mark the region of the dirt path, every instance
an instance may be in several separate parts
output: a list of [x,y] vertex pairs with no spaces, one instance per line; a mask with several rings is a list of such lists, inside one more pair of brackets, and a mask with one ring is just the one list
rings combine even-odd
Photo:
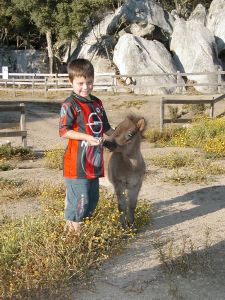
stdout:
[[[164,170],[148,165],[148,172],[141,191],[140,197],[152,202],[155,207],[153,219],[153,224],[148,226],[133,242],[129,244],[122,255],[115,257],[104,263],[101,270],[93,272],[91,287],[74,290],[71,299],[81,300],[86,299],[130,299],[149,299],[153,300],[176,299],[200,300],[211,299],[219,300],[225,299],[225,194],[225,176],[214,177],[212,181],[207,184],[190,184],[174,186],[161,180],[166,174]],[[44,99],[34,100],[22,99],[26,102],[27,112],[28,144],[36,151],[40,152],[64,143],[58,136],[58,116],[60,104],[60,98],[50,103]],[[105,95],[104,103],[110,121],[115,126],[127,113],[132,111],[143,115],[147,118],[149,125],[159,125],[159,97],[136,96],[130,95]],[[58,171],[45,170],[41,161],[31,162],[26,163],[26,167],[5,172],[1,172],[0,176],[8,178],[22,178],[47,181],[62,182],[62,174]],[[162,262],[159,258],[159,249],[163,249],[160,255],[164,258],[168,242],[174,240],[174,248],[170,253],[177,254],[172,264],[162,269]],[[143,156],[148,157],[174,150],[167,148],[163,149],[151,148],[148,144],[142,143]],[[18,210],[22,213],[36,209],[34,205],[28,208],[24,202],[24,210],[16,205],[4,209],[11,209],[11,213]],[[127,107],[122,102],[132,100],[144,100],[142,107]],[[185,262],[181,263],[179,259],[185,247],[191,254],[185,256]],[[12,144],[19,144],[20,140],[12,140]],[[107,180],[102,180],[101,185],[107,185]],[[13,101],[5,99],[4,102]],[[185,241],[185,236],[189,237]]]
[[[155,209],[153,224],[145,229],[134,242],[130,244],[122,255],[115,257],[103,265],[103,268],[94,275],[94,283],[89,290],[74,291],[74,298],[79,300],[90,299],[96,300],[105,299],[149,299],[153,300],[179,299],[198,300],[213,299],[219,300],[225,299],[225,268],[224,263],[225,251],[225,176],[220,176],[216,181],[209,185],[189,184],[182,186],[175,186],[162,182],[162,173],[150,167],[150,174],[145,180],[141,192],[140,197],[148,200],[154,203]],[[167,270],[159,258],[159,245],[169,240],[174,239],[173,254],[178,257]],[[180,259],[185,244],[185,252],[191,252],[184,263],[180,263]],[[143,153],[153,156],[160,149],[152,149],[144,148]],[[169,256],[168,246],[164,245],[165,252]],[[210,244],[206,251],[206,243]],[[163,150],[168,153],[168,148]],[[192,245],[194,250],[189,249]],[[184,242],[186,235],[188,239]]]

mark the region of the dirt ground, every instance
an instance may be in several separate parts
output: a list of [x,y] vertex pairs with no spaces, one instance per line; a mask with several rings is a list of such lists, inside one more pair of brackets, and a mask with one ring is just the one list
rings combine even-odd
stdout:
[[[122,254],[112,258],[103,264],[101,269],[92,273],[92,284],[73,291],[70,299],[82,300],[123,299],[148,299],[153,300],[180,299],[201,300],[210,299],[225,300],[225,175],[211,177],[210,182],[204,184],[190,183],[183,185],[174,185],[162,180],[169,171],[153,166],[148,163],[146,176],[140,194],[140,198],[150,201],[154,204],[153,222],[149,225],[130,243]],[[1,103],[25,102],[27,111],[28,146],[40,154],[47,149],[58,147],[65,143],[58,135],[58,123],[60,104],[64,99],[64,95],[49,99],[39,98],[18,97],[14,99],[7,97],[2,98]],[[131,112],[144,116],[148,122],[148,126],[159,126],[159,96],[144,96],[128,94],[100,94],[111,124],[115,125]],[[61,171],[44,169],[42,158],[37,160],[24,162],[14,170],[1,171],[0,177],[11,178],[23,178],[36,181],[63,182]],[[1,205],[1,209],[9,215],[19,215],[32,212],[38,209],[37,204],[24,202]],[[146,142],[142,142],[142,153],[146,159],[159,154],[164,154],[176,150],[173,148],[154,148]],[[172,264],[166,266],[162,262],[168,243],[173,240],[173,250],[169,249],[166,255],[178,253]],[[144,101],[140,108],[133,106],[127,108],[123,101]],[[184,252],[190,252],[186,257],[186,262],[181,263],[179,258]],[[13,116],[5,115],[0,116],[0,122],[4,119],[9,119]],[[100,184],[110,187],[106,179],[102,179]],[[191,152],[195,157],[196,149],[181,150]],[[19,144],[20,140],[11,139],[13,145]],[[7,138],[1,141],[11,140]],[[183,270],[185,264],[187,270]],[[224,160],[220,163],[225,165]],[[207,96],[197,96],[202,98]]]

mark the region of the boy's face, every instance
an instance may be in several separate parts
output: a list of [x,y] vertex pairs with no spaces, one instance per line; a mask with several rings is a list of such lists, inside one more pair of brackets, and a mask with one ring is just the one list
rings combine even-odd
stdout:
[[76,94],[83,97],[88,98],[90,93],[92,92],[93,88],[94,79],[91,77],[87,77],[87,78],[80,76],[82,77],[74,77],[72,84],[73,90]]

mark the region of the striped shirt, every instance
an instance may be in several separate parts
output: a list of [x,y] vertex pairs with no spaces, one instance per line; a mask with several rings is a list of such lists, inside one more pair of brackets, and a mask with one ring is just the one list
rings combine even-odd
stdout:
[[[104,132],[106,132],[111,128],[101,101],[92,95],[90,95],[91,101],[78,95],[73,92],[63,103],[61,107],[59,127],[59,133],[62,137],[67,131],[72,130],[91,135],[97,138],[101,138]],[[96,146],[90,146],[87,141],[69,139],[64,158],[63,173],[65,178],[82,178],[91,179],[104,176],[103,155],[103,149],[102,145]]]

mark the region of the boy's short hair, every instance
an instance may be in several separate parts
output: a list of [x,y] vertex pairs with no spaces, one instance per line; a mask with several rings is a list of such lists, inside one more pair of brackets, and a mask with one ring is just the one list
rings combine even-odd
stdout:
[[72,83],[75,77],[83,77],[85,78],[90,77],[94,78],[94,68],[92,64],[89,60],[81,58],[70,61],[68,64],[67,69],[69,77],[69,79]]

